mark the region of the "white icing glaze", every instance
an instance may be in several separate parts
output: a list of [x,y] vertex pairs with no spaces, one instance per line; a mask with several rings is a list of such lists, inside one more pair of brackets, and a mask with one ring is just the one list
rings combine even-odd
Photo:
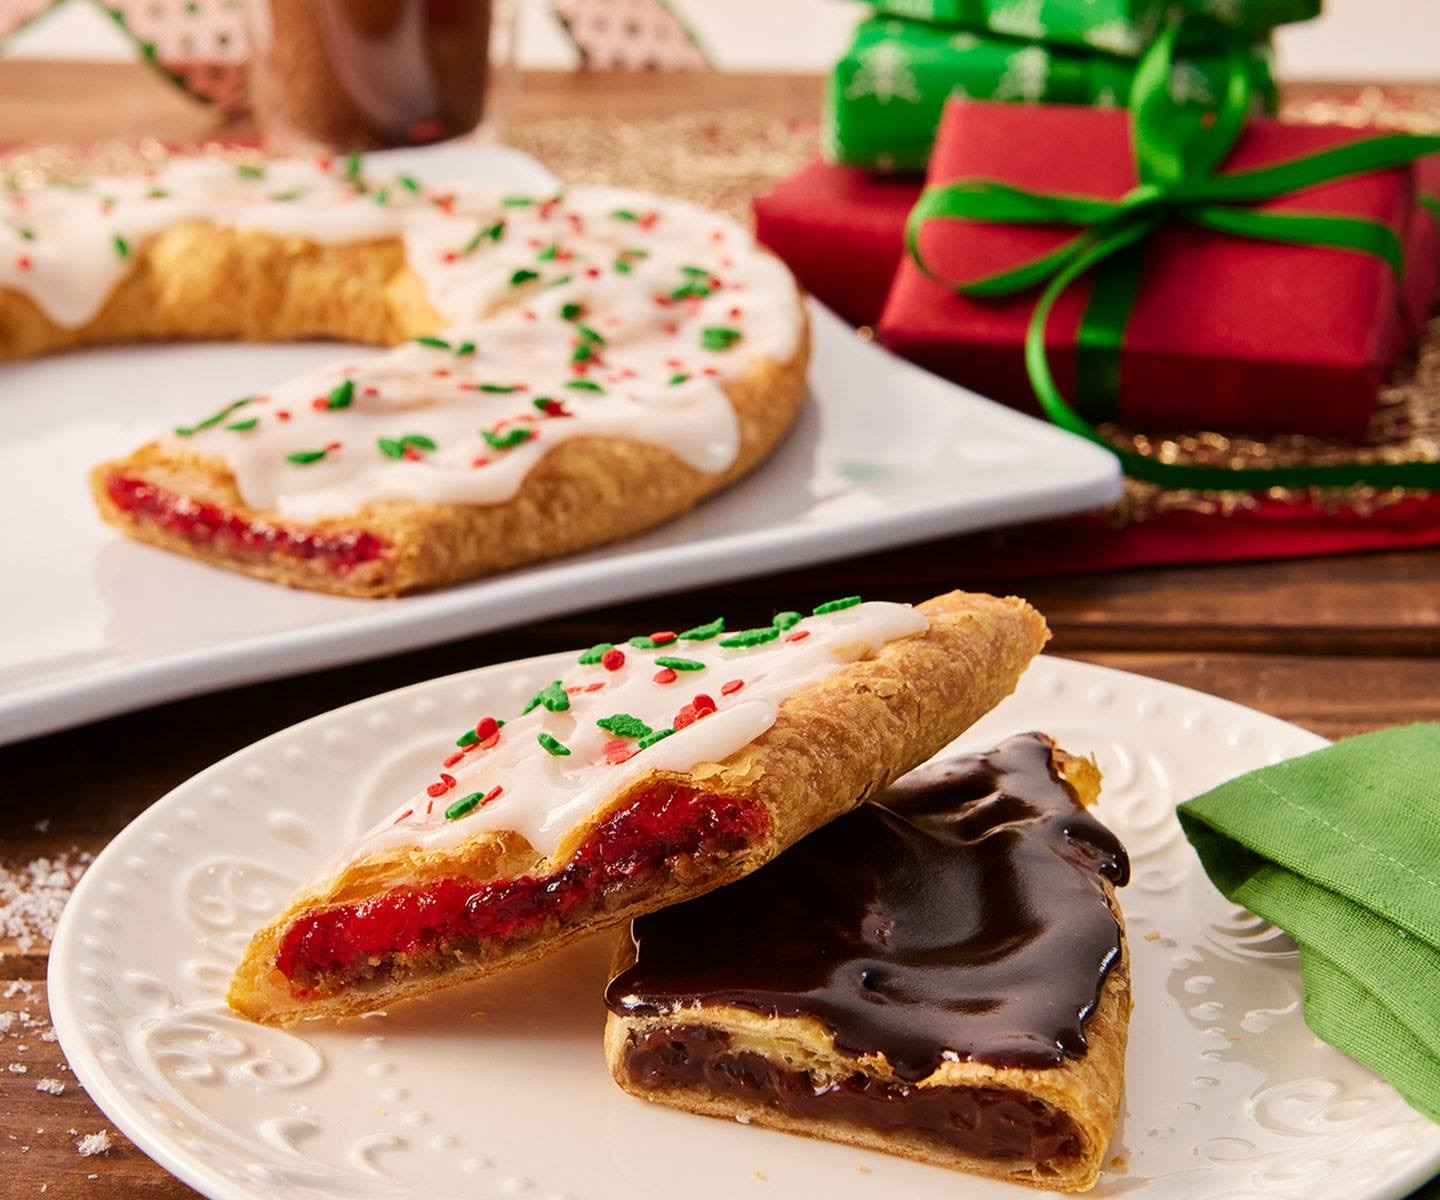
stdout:
[[[24,291],[57,323],[74,327],[94,318],[145,238],[181,221],[201,221],[332,243],[398,236],[432,306],[448,325],[436,335],[450,348],[412,343],[306,374],[172,444],[221,459],[231,469],[248,506],[299,521],[344,516],[373,501],[497,503],[514,496],[528,471],[553,444],[575,436],[613,436],[662,446],[698,470],[716,474],[733,463],[739,444],[737,420],[722,385],[762,358],[784,361],[795,353],[803,322],[798,292],[787,270],[732,220],[679,201],[611,188],[576,188],[559,197],[517,198],[488,187],[441,189],[374,179],[360,192],[340,165],[274,160],[258,175],[241,173],[231,162],[181,160],[147,177],[105,180],[80,190],[57,187],[0,195],[0,285]],[[397,461],[379,443],[414,434],[427,439]],[[355,388],[346,408],[326,408],[322,399],[348,380]],[[528,440],[498,448],[486,442],[484,430],[501,437],[514,430],[528,431]],[[545,415],[534,404],[540,396],[559,401],[567,415]],[[478,391],[482,385],[517,385],[514,392]],[[498,237],[476,235],[503,221]]]
[[[570,833],[641,776],[653,771],[691,772],[699,764],[723,761],[770,729],[786,699],[894,640],[922,633],[930,627],[926,616],[908,605],[872,602],[802,619],[773,640],[741,649],[721,646],[727,632],[705,640],[680,640],[653,650],[620,645],[626,662],[616,671],[599,664],[578,665],[559,682],[569,690],[569,708],[556,713],[543,706],[507,721],[492,749],[471,748],[460,762],[443,770],[456,782],[437,798],[423,792],[407,801],[321,873],[322,879],[369,854],[411,846],[442,851],[483,833],[512,830],[522,834],[541,855],[551,856]],[[618,713],[637,717],[653,730],[672,727],[678,712],[702,693],[715,701],[716,710],[615,765],[607,760],[607,745],[621,739],[633,748],[636,740],[618,738],[595,723]],[[702,663],[702,669],[677,672],[673,683],[655,683],[656,659],[674,657]],[[488,795],[497,786],[503,789],[497,798],[455,819],[446,819],[445,809],[474,792]],[[545,732],[571,751],[567,757],[550,754],[536,739]],[[731,680],[742,681],[742,688],[726,695],[722,687]]]

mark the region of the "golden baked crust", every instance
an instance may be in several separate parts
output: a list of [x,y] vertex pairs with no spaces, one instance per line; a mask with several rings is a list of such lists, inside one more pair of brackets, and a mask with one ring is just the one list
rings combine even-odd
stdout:
[[[1042,617],[1021,599],[952,592],[918,606],[931,621],[927,633],[887,643],[876,653],[789,697],[765,734],[722,762],[700,764],[687,773],[653,772],[641,777],[573,831],[547,859],[516,833],[481,834],[445,852],[408,848],[375,854],[301,890],[277,917],[255,935],[235,974],[227,999],[236,1011],[255,1020],[285,1024],[310,1016],[348,1016],[538,958],[582,936],[723,885],[758,868],[807,833],[866,800],[947,744],[1012,691],[1021,673],[1049,636]],[[307,913],[455,875],[482,882],[525,875],[542,878],[562,867],[606,819],[652,787],[669,783],[764,806],[770,822],[765,836],[727,858],[690,870],[685,863],[616,903],[519,938],[444,959],[412,974],[400,970],[329,995],[296,996],[274,966],[283,934]]]
[[[844,1078],[858,1073],[888,1081],[899,1081],[882,1054],[856,1058],[839,1049],[828,1027],[811,1017],[768,1016],[738,1007],[697,1002],[678,1015],[638,1016],[609,1015],[605,1035],[605,1058],[618,1085],[633,1096],[698,1114],[745,1122],[899,1156],[934,1165],[1056,1191],[1085,1191],[1095,1184],[1118,1116],[1123,1091],[1125,1052],[1132,1004],[1128,954],[1123,918],[1110,883],[1102,878],[1107,902],[1120,925],[1121,956],[1106,977],[1097,1006],[1084,1025],[1088,1051],[1053,1068],[994,1067],[980,1062],[943,1062],[930,1076],[907,1086],[998,1088],[1022,1093],[1071,1118],[1081,1135],[1080,1155],[1041,1165],[980,1157],[944,1145],[917,1132],[891,1129],[884,1132],[841,1121],[793,1116],[766,1104],[678,1086],[651,1088],[636,1085],[625,1068],[624,1053],[631,1036],[681,1025],[724,1032],[735,1050],[752,1051],[791,1070],[808,1071],[817,1079]],[[1054,762],[1085,805],[1092,803],[1099,793],[1099,772],[1093,761],[1055,751]],[[629,968],[635,961],[635,946],[627,931],[617,945],[612,977]]]
[[[719,475],[700,472],[660,447],[616,438],[576,438],[547,451],[511,501],[489,505],[376,503],[342,518],[299,523],[246,506],[225,463],[155,442],[92,470],[91,491],[102,518],[130,537],[225,568],[291,586],[361,597],[392,596],[467,580],[627,537],[676,516],[753,469],[774,449],[802,409],[809,348],[808,329],[789,361],[761,360],[725,388],[740,421],[740,446],[733,465]],[[189,221],[158,233],[135,248],[133,265],[93,320],[75,329],[56,325],[23,293],[0,287],[0,361],[100,343],[193,338],[265,341],[329,338],[384,346],[439,331],[442,325],[397,238],[335,245]],[[238,523],[257,523],[302,537],[368,534],[386,544],[386,552],[338,573],[323,555],[297,556],[255,540],[243,550],[223,539],[189,537],[118,503],[108,489],[113,478],[161,488],[182,501],[209,505]]]

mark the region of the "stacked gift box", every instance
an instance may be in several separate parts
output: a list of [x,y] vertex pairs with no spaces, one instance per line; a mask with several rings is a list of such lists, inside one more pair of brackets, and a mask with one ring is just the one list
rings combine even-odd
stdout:
[[[923,188],[985,179],[1031,191],[1117,200],[1140,184],[1131,115],[1123,109],[1145,53],[1166,28],[1172,111],[1208,123],[1237,72],[1244,72],[1250,114],[1214,171],[1224,174],[1323,152],[1378,131],[1282,123],[1265,115],[1276,103],[1267,57],[1270,27],[1315,15],[1314,0],[1187,0],[1188,17],[1176,29],[1164,24],[1169,5],[1147,0],[877,0],[829,80],[824,158],[756,201],[757,230],[817,296],[856,324],[874,325],[889,348],[986,395],[1033,409],[1036,390],[1023,351],[1036,291],[1000,297],[957,294],[957,284],[1005,271],[1074,237],[1075,228],[968,220],[927,220],[907,254],[905,223]],[[1182,220],[1167,221],[1135,249],[1137,282],[1108,377],[1110,395],[1087,393],[1083,325],[1095,283],[1084,276],[1062,294],[1045,329],[1046,355],[1059,388],[1090,420],[1119,419],[1138,425],[1364,437],[1388,367],[1414,342],[1435,299],[1440,263],[1437,218],[1421,191],[1440,182],[1434,158],[1357,173],[1263,198],[1251,206],[1260,213],[1349,215],[1383,226],[1403,253],[1403,270],[1379,256],[1329,246],[1240,237]]]

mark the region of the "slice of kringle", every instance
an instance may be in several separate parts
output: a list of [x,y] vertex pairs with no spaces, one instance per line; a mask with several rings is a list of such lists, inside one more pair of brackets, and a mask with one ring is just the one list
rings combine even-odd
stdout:
[[464,732],[430,784],[319,873],[252,940],[231,984],[228,1001],[241,1014],[267,1023],[356,1014],[534,959],[586,934],[739,879],[807,833],[868,798],[932,754],[1005,697],[1048,636],[1042,617],[1022,601],[954,592],[914,607],[848,598],[819,606],[811,616],[782,612],[769,627],[726,633],[723,621],[594,647],[506,724],[486,715]]
[[393,346],[233,399],[91,473],[92,492],[103,518],[134,539],[279,583],[356,596],[387,596],[461,581],[625,537],[675,516],[753,469],[780,442],[801,409],[810,337],[802,297],[789,271],[734,220],[678,200],[596,186],[545,196],[513,195],[493,186],[432,187],[409,176],[373,177],[358,159],[241,164],[186,159],[146,176],[0,195],[0,360],[100,342],[189,337],[276,340],[323,336]]
[[697,899],[637,919],[621,946],[608,991],[607,1060],[619,1085],[636,1096],[696,1113],[753,1123],[1051,1190],[1084,1191],[1095,1183],[1118,1114],[1131,998],[1124,928],[1112,889],[1128,878],[1127,854],[1114,835],[1084,810],[1099,794],[1099,770],[1035,734],[1013,738],[989,754],[942,757],[806,839],[746,879]]

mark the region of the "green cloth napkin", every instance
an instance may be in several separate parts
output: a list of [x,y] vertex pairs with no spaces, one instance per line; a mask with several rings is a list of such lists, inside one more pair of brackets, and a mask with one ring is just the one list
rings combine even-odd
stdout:
[[1440,1122],[1440,724],[1417,724],[1351,738],[1311,754],[1241,776],[1179,806],[1180,823],[1212,881],[1229,899],[1287,931],[1299,945],[1306,1021],[1318,1036],[1370,1067],[1389,1082],[1421,1113]]

